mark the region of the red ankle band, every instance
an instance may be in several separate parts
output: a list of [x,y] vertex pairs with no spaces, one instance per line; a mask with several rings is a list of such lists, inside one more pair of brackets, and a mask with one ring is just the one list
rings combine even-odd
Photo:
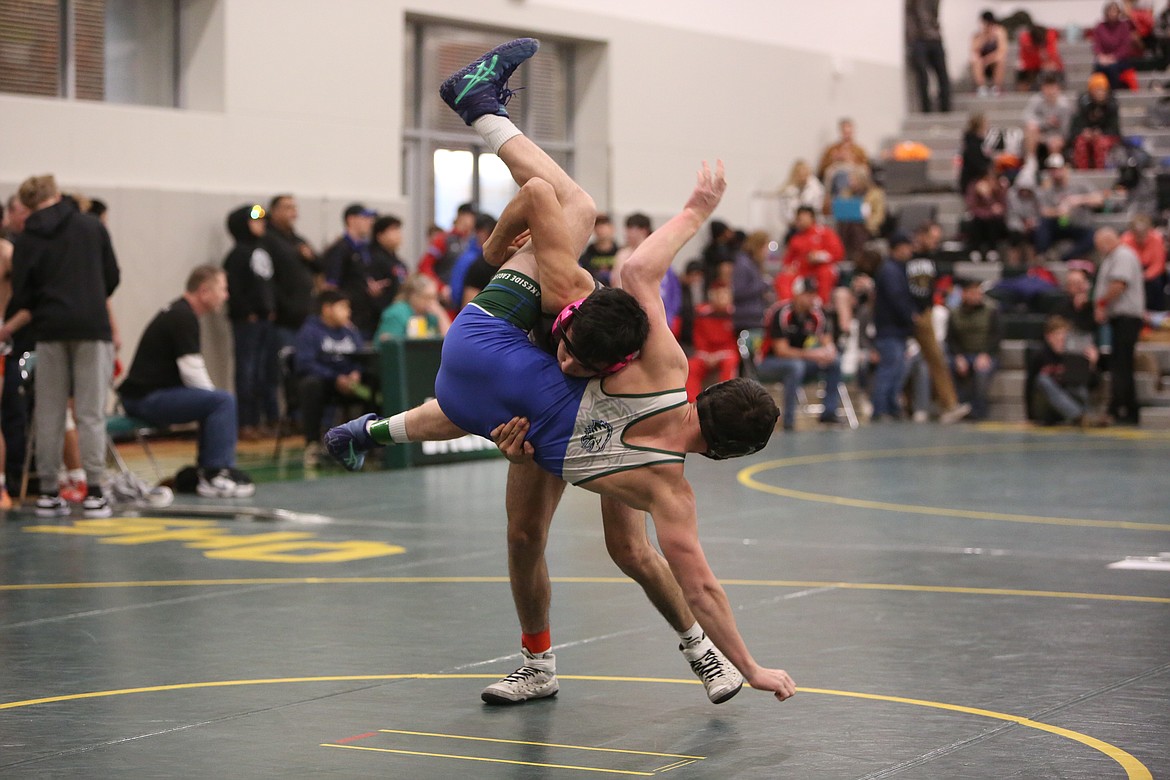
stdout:
[[551,638],[550,629],[548,628],[536,634],[522,633],[522,647],[533,655],[539,655],[548,651],[551,649]]

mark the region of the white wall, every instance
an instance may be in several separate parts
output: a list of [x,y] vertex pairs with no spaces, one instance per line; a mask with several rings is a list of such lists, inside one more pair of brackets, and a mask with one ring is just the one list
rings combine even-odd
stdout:
[[[527,34],[587,42],[580,65],[577,177],[603,206],[619,216],[638,209],[662,217],[682,206],[700,159],[724,158],[731,186],[718,216],[734,224],[746,223],[752,192],[778,186],[796,157],[813,158],[834,133],[837,117],[848,114],[857,120],[860,140],[872,149],[900,126],[903,110],[901,0],[830,0],[814,3],[726,0],[716,6],[697,0],[627,2],[540,0],[183,0],[184,17],[197,22],[187,33],[189,77],[181,87],[186,111],[0,95],[0,195],[31,173],[53,171],[64,186],[110,199],[112,232],[127,282],[113,301],[125,334],[127,360],[144,325],[160,304],[177,295],[186,272],[198,263],[219,261],[229,246],[222,219],[232,206],[285,190],[297,194],[302,204],[302,232],[319,245],[338,234],[340,205],[355,198],[403,212],[410,206],[402,194],[403,36],[407,14],[486,26],[506,36]],[[416,257],[421,242],[410,235],[405,258]]]

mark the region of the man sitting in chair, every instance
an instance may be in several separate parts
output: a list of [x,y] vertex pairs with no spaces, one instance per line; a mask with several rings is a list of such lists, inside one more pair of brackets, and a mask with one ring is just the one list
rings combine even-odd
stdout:
[[201,351],[199,316],[221,310],[228,297],[226,276],[221,268],[205,265],[194,269],[188,277],[185,293],[159,312],[148,325],[140,341],[128,374],[118,390],[127,413],[153,425],[164,425],[199,422],[197,493],[205,497],[240,498],[255,495],[255,485],[247,475],[236,469],[237,425],[236,399],[230,392],[216,389],[207,371]]
[[793,283],[793,300],[773,307],[765,317],[766,338],[758,371],[762,381],[780,381],[784,384],[783,425],[785,430],[794,430],[798,388],[807,380],[821,378],[825,381],[824,408],[819,420],[824,423],[836,423],[840,398],[838,387],[841,380],[840,358],[830,333],[828,319],[821,307],[816,279],[804,276]]

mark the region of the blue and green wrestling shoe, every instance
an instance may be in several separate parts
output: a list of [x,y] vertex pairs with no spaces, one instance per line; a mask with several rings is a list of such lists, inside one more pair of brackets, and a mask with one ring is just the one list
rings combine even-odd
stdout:
[[377,415],[371,413],[329,429],[323,438],[325,446],[330,455],[350,471],[357,471],[362,468],[368,451],[378,445],[367,429],[367,423],[377,419]]
[[519,38],[495,47],[447,79],[440,88],[440,96],[469,126],[479,117],[486,115],[508,116],[505,105],[515,92],[507,88],[507,81],[518,66],[535,54],[539,47],[539,41],[531,38]]

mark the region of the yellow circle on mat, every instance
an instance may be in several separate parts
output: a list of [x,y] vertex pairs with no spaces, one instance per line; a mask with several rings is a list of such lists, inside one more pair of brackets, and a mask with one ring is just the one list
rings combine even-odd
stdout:
[[[1108,756],[1125,769],[1128,780],[1153,780],[1150,771],[1136,758],[1121,748],[1084,734],[1020,716],[941,702],[884,695],[827,689],[798,687],[798,692],[872,700],[925,707],[995,719],[1046,732],[1081,743]],[[0,710],[28,707],[43,704],[127,695],[208,688],[325,682],[349,682],[385,680],[498,679],[498,674],[456,674],[411,674],[355,675],[198,682],[122,689],[63,695],[5,703],[0,703]],[[700,681],[692,679],[577,675],[560,675],[561,679],[586,681],[700,685]]]

